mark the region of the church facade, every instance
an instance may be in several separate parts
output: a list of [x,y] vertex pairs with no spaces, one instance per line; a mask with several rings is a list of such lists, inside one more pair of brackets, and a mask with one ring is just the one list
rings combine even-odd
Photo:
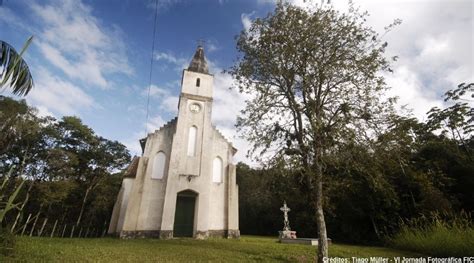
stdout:
[[117,198],[109,226],[108,233],[124,238],[153,237],[166,239],[176,237],[192,237],[200,239],[217,236],[235,238],[240,236],[238,220],[238,187],[236,183],[236,170],[232,160],[236,150],[211,123],[213,95],[213,75],[209,74],[207,63],[204,56],[203,48],[199,46],[188,68],[183,71],[177,117],[140,141],[142,152],[142,157],[134,157],[124,176],[121,189]]

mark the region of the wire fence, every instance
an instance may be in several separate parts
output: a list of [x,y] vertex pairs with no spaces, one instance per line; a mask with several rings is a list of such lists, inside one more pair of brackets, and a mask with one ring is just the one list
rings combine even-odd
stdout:
[[11,232],[17,235],[34,237],[79,238],[99,238],[104,237],[107,233],[108,225],[106,221],[102,226],[87,224],[71,224],[62,223],[57,219],[53,221],[45,217],[41,217],[39,213],[35,215],[30,213],[27,217],[25,221],[20,223],[17,217],[11,229]]

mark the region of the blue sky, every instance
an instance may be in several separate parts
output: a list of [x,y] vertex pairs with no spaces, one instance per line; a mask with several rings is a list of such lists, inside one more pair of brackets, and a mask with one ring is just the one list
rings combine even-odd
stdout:
[[[230,67],[237,56],[234,37],[254,19],[265,15],[275,7],[273,0],[159,0],[153,71],[148,124],[145,120],[155,0],[135,1],[85,1],[54,1],[3,0],[0,10],[0,37],[19,49],[30,35],[34,35],[35,39],[26,56],[36,84],[35,88],[26,98],[29,103],[37,107],[41,113],[60,117],[64,115],[76,115],[99,134],[107,138],[122,141],[134,154],[139,152],[138,139],[145,136],[145,130],[152,131],[175,116],[182,69],[187,66],[194,52],[199,39],[205,39],[205,53],[215,78],[214,107],[213,122],[239,149],[237,161],[244,160],[248,144],[238,137],[233,126],[239,110],[243,107],[244,97],[236,92],[228,89],[233,80],[221,70]],[[430,1],[426,0],[398,1],[393,0],[383,1],[360,0],[354,2],[371,13],[368,23],[380,31],[396,18],[402,18],[403,24],[385,36],[389,46],[389,55],[398,55],[401,59],[394,65],[395,73],[386,76],[394,95],[400,96],[400,105],[408,105],[416,116],[423,120],[426,111],[433,106],[442,106],[441,94],[461,82],[473,81],[473,5],[471,1]],[[347,6],[347,0],[335,0],[332,5],[343,11]],[[301,0],[291,0],[296,5],[307,5]]]

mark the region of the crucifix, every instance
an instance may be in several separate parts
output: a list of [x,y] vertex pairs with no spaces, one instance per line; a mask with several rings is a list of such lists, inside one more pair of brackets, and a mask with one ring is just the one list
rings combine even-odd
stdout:
[[287,206],[286,201],[284,201],[284,205],[280,209],[284,214],[284,226],[283,231],[289,231],[291,230],[289,224],[288,216],[288,212],[292,210]]

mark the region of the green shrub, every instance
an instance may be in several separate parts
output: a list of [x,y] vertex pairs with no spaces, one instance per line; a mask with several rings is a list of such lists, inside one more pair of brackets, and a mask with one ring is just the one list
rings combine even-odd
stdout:
[[401,249],[419,252],[430,256],[445,257],[451,257],[474,256],[474,229],[470,215],[462,214],[450,218],[442,217],[438,215],[433,215],[429,217],[422,217],[402,223],[401,227],[399,232],[389,239],[389,245]]
[[12,253],[15,245],[15,235],[10,232],[9,228],[4,228],[0,226],[0,255],[8,256]]

